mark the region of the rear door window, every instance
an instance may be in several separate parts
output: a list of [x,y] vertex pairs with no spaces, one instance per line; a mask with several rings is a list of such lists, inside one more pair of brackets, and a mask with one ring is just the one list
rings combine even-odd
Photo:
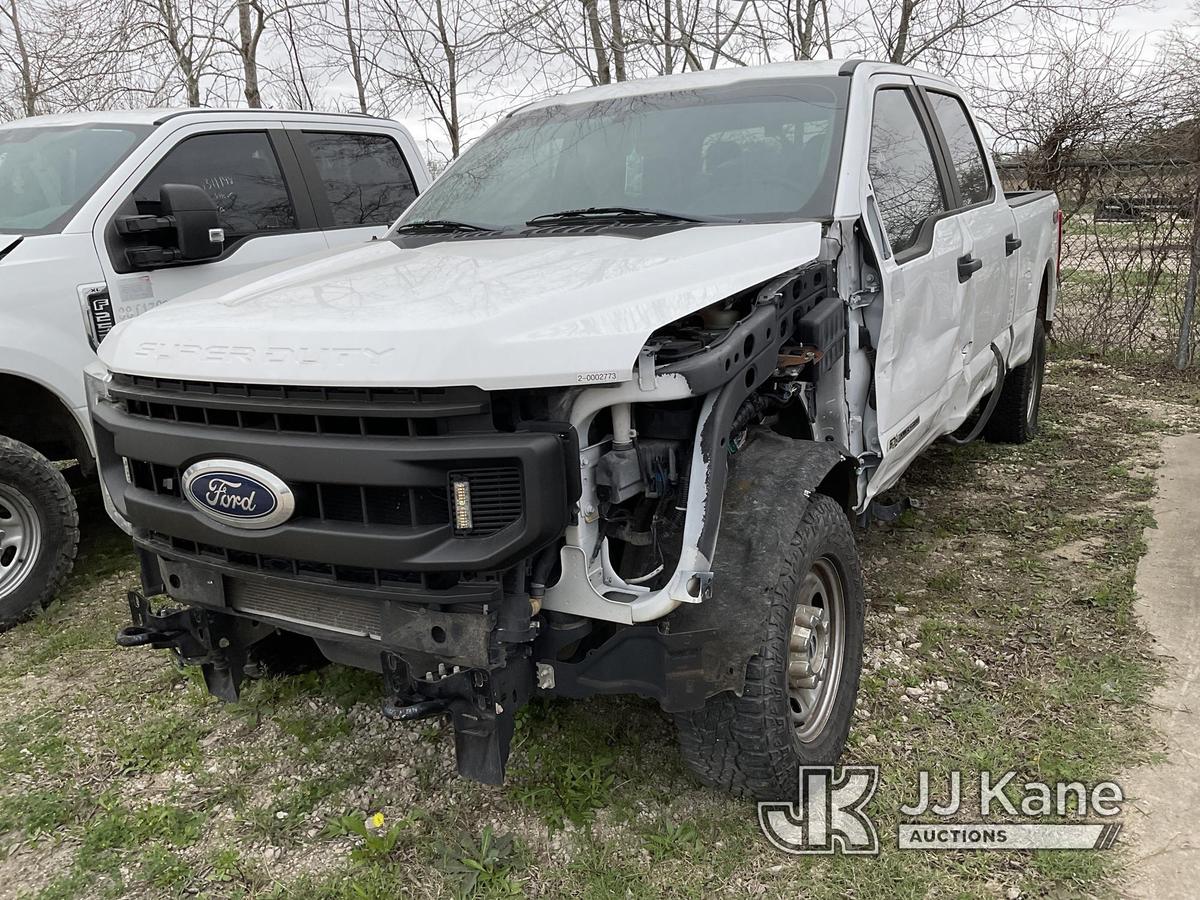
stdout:
[[933,148],[919,118],[909,90],[903,88],[885,88],[876,92],[868,162],[868,169],[880,214],[893,254],[899,254],[916,246],[925,222],[932,217],[947,210],[946,198],[934,159]]
[[982,145],[961,100],[951,95],[930,91],[927,95],[946,142],[954,169],[962,205],[967,206],[987,201],[991,195],[991,185]]
[[303,138],[314,162],[329,204],[333,227],[345,227],[392,224],[417,196],[416,187],[403,155],[394,139],[385,135],[360,133],[306,132]]
[[219,132],[187,138],[170,151],[135,191],[133,196],[139,214],[160,215],[159,191],[164,184],[192,184],[203,188],[217,205],[220,222],[226,233],[226,247],[249,236],[265,233],[295,230],[297,226],[295,211],[276,156],[266,132]]

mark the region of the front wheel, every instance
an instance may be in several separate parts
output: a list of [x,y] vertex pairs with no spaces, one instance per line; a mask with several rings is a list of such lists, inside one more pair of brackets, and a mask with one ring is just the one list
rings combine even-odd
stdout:
[[78,545],[78,514],[75,499],[64,477],[44,456],[25,444],[0,436],[0,630],[7,628],[41,609],[56,595],[72,569]]
[[676,715],[682,753],[691,770],[706,784],[745,797],[777,801],[795,796],[799,766],[834,764],[844,748],[851,723],[862,666],[864,595],[859,558],[846,513],[829,497],[814,495],[776,569],[779,574],[767,600],[770,606],[759,651],[750,659],[743,696],[725,692],[709,699],[701,709]]

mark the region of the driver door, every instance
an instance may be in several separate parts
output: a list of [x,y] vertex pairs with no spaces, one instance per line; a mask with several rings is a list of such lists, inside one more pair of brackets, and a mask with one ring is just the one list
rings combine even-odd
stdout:
[[930,121],[911,78],[881,75],[872,79],[872,112],[862,207],[867,213],[868,229],[880,270],[883,290],[882,322],[876,350],[875,400],[882,459],[867,484],[867,499],[892,486],[915,456],[941,433],[942,411],[963,376],[963,330],[965,291],[958,277],[957,262],[965,253],[966,236],[952,210],[951,194]]

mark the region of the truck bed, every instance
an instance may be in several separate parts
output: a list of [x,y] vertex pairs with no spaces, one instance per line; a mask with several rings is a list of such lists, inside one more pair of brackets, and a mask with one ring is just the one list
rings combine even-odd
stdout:
[[1050,196],[1054,196],[1054,192],[1049,190],[1025,190],[1019,191],[1005,192],[1005,197],[1010,207],[1015,208],[1031,203],[1039,199]]

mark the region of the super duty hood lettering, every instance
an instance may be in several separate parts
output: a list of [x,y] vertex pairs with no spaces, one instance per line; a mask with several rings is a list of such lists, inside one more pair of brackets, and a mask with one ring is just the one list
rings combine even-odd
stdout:
[[102,361],[116,372],[198,380],[409,387],[474,385],[488,389],[531,388],[629,380],[643,343],[657,329],[710,304],[819,258],[822,226],[811,222],[686,228],[638,241],[606,235],[451,241],[407,249],[385,240],[274,266],[255,282],[221,282],[117,325],[99,348]]
[[378,363],[396,351],[394,347],[297,346],[270,346],[261,348],[250,346],[147,341],[140,343],[132,353],[137,358],[159,360],[186,360],[208,362],[309,366],[369,365]]

